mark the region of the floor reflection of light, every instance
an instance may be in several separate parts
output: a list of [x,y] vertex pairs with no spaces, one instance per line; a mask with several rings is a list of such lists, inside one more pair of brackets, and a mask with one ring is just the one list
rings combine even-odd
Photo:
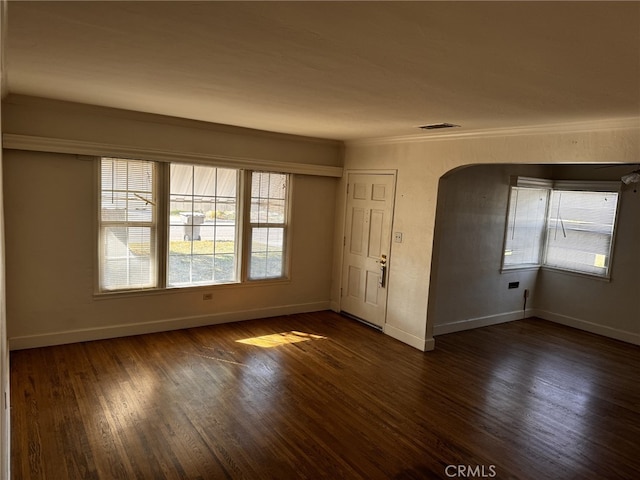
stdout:
[[[100,383],[103,393],[100,397],[100,403],[104,409],[110,412],[110,417],[104,421],[107,429],[112,430],[127,429],[135,429],[139,423],[147,421],[157,400],[158,386],[154,373],[143,368],[138,368],[130,379],[110,382],[105,380]],[[104,412],[100,410],[100,416]]]
[[198,356],[207,359],[214,360],[225,363],[242,366],[246,366],[245,364],[231,360],[226,360],[221,358],[208,355],[200,354],[196,353],[192,353],[192,355]]
[[534,442],[544,438],[547,444],[561,447],[559,454],[571,454],[589,455],[583,449],[581,438],[586,438],[591,434],[589,424],[584,418],[590,413],[590,403],[593,397],[593,383],[589,376],[588,368],[582,369],[575,364],[567,365],[561,359],[550,356],[542,356],[529,361],[520,360],[511,358],[495,367],[492,372],[485,395],[486,404],[515,431],[522,442]]
[[315,340],[326,339],[324,336],[294,331],[289,332],[285,332],[238,340],[236,342],[265,348],[271,348],[283,345]]

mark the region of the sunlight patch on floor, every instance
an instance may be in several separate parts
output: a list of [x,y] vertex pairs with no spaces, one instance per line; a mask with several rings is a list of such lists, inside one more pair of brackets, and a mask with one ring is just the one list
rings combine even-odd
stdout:
[[316,340],[326,339],[328,337],[296,331],[289,332],[285,332],[238,340],[236,342],[265,348],[270,348],[288,344]]

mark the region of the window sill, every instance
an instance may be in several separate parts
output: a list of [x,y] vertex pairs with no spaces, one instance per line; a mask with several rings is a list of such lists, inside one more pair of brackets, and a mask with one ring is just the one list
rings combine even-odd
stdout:
[[601,276],[596,274],[592,274],[581,272],[568,270],[547,266],[542,266],[541,269],[545,271],[576,277],[595,280],[609,283],[611,280],[611,276]]
[[281,279],[251,280],[243,282],[238,282],[218,284],[176,287],[154,288],[134,290],[129,290],[105,292],[96,292],[92,295],[94,300],[101,300],[145,296],[165,295],[170,294],[193,293],[210,293],[216,290],[241,289],[248,288],[287,285],[291,283],[290,278],[283,278]]
[[502,267],[500,271],[500,273],[505,273],[517,271],[527,271],[538,270],[542,267],[539,265],[523,265],[521,266],[514,266]]

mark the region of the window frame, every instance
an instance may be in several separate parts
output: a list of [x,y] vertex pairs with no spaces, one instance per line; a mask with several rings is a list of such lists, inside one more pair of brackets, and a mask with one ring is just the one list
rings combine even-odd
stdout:
[[[292,230],[291,225],[293,173],[274,170],[240,168],[227,165],[218,165],[211,162],[195,162],[176,160],[152,160],[112,155],[94,156],[95,174],[94,215],[94,297],[99,298],[107,298],[115,296],[130,296],[168,293],[189,290],[206,290],[274,283],[285,283],[290,281],[291,247]],[[168,285],[169,252],[170,206],[171,195],[170,174],[171,164],[212,167],[237,171],[237,189],[236,193],[237,205],[236,238],[237,245],[235,254],[237,263],[235,280],[231,282],[193,284],[187,285]],[[154,199],[156,203],[155,234],[155,256],[154,263],[157,286],[140,288],[106,289],[102,288],[102,260],[103,256],[101,227],[102,170],[101,166],[103,158],[110,158],[149,162],[155,165]],[[249,279],[251,228],[249,220],[251,195],[251,177],[253,172],[261,172],[287,175],[287,187],[285,199],[285,229],[283,233],[282,276]]]
[[[507,208],[505,223],[505,231],[501,259],[501,273],[519,270],[536,269],[542,269],[608,281],[611,279],[611,275],[615,243],[621,198],[621,190],[620,183],[615,181],[582,181],[568,180],[556,181],[525,177],[513,177],[509,187],[509,200]],[[569,192],[593,192],[610,193],[616,195],[616,203],[608,255],[608,264],[603,274],[576,269],[564,268],[560,266],[546,264],[548,244],[549,224],[551,217],[550,207],[553,194],[558,191]],[[538,264],[527,264],[505,265],[505,261],[508,233],[510,226],[512,192],[514,187],[518,188],[547,189],[548,191],[543,233],[540,239],[540,260]]]
[[[544,243],[543,241],[547,225],[549,198],[551,190],[539,187],[526,187],[512,185],[509,191],[509,199],[507,209],[507,216],[503,244],[501,271],[506,271],[518,269],[523,269],[538,268],[541,264],[544,257]],[[537,247],[537,262],[506,263],[507,257],[507,249],[510,233],[512,237],[517,227],[515,220],[518,217],[517,204],[520,194],[518,193],[515,200],[516,203],[515,210],[511,210],[514,204],[514,198],[513,191],[519,192],[528,189],[538,191],[545,191],[546,199],[545,197],[544,213],[540,221],[542,225],[540,230],[539,241]],[[513,224],[511,222],[512,216],[514,220]]]
[[[544,242],[544,251],[543,255],[542,268],[550,270],[588,276],[606,280],[610,280],[617,227],[618,215],[621,198],[619,184],[617,184],[615,189],[610,188],[606,188],[606,184],[594,185],[589,189],[574,187],[581,187],[580,183],[574,184],[564,183],[564,185],[560,184],[555,184],[550,196],[547,223],[547,232]],[[609,247],[606,256],[607,262],[606,266],[598,267],[605,269],[602,274],[567,267],[560,265],[552,265],[548,263],[548,257],[550,248],[549,243],[549,236],[552,229],[550,224],[553,213],[551,207],[553,195],[559,192],[563,193],[580,192],[591,193],[612,194],[616,194],[615,206],[611,234],[609,235]]]
[[[246,170],[243,185],[245,186],[244,199],[243,224],[244,228],[243,243],[243,257],[247,260],[242,262],[242,281],[248,283],[276,281],[285,281],[290,279],[290,259],[291,229],[292,193],[293,175],[289,173],[264,170]],[[286,187],[285,202],[284,223],[269,223],[251,222],[252,194],[253,173],[272,173],[286,176]],[[253,233],[254,228],[283,228],[282,270],[282,274],[277,277],[273,277],[251,278],[250,268],[251,264]]]
[[[177,288],[181,289],[195,287],[207,287],[230,284],[236,284],[241,282],[241,265],[243,260],[242,245],[243,215],[242,211],[243,201],[243,195],[241,188],[245,172],[241,169],[183,162],[169,162],[166,167],[168,180],[167,182],[166,199],[167,213],[165,217],[167,224],[165,230],[167,237],[165,244],[167,250],[165,266],[166,272],[164,277],[165,287],[169,289]],[[234,234],[234,250],[233,255],[234,259],[233,276],[232,280],[215,281],[210,283],[205,281],[199,282],[192,279],[188,282],[182,283],[171,283],[169,278],[171,257],[171,228],[181,226],[181,224],[171,224],[171,205],[174,196],[181,195],[192,199],[189,203],[196,204],[196,197],[216,199],[213,201],[217,204],[219,198],[226,197],[218,194],[216,185],[216,195],[204,195],[195,193],[195,175],[196,167],[220,170],[233,170],[235,174],[235,215]],[[171,168],[175,165],[193,168],[193,182],[191,194],[176,193],[172,191],[171,180]],[[199,255],[190,253],[191,261]],[[214,232],[218,225],[214,223]],[[217,240],[214,234],[214,244]],[[214,258],[216,253],[211,253]],[[217,185],[217,175],[216,171],[216,183]]]
[[[161,213],[159,197],[160,171],[158,163],[153,161],[153,178],[151,184],[152,189],[150,202],[153,207],[152,221],[130,221],[126,219],[122,221],[104,221],[102,208],[103,202],[102,175],[102,163],[104,159],[127,161],[143,161],[136,159],[131,159],[112,156],[98,157],[96,164],[96,177],[98,194],[94,197],[97,201],[96,216],[96,237],[97,255],[96,276],[96,291],[108,294],[126,291],[147,291],[157,289],[160,283],[159,268],[159,260],[162,255],[162,247],[159,241],[158,233],[161,228]],[[149,228],[150,242],[150,251],[149,260],[152,264],[151,271],[152,280],[148,286],[136,285],[129,288],[117,288],[113,289],[104,287],[105,281],[103,274],[106,254],[104,250],[105,238],[105,229],[110,226],[119,226],[126,228]],[[124,192],[132,191],[127,188]],[[112,192],[119,191],[112,188]]]
[[[548,213],[548,202],[551,190],[553,186],[553,181],[545,179],[531,177],[513,176],[510,177],[508,198],[502,249],[500,271],[505,272],[517,270],[524,270],[539,269],[541,266],[541,262],[544,257],[544,232],[546,229],[546,225]],[[507,244],[510,227],[511,209],[513,205],[513,197],[512,193],[514,188],[523,188],[547,190],[547,194],[543,232],[540,243],[538,257],[540,261],[537,263],[528,263],[505,265],[505,259],[507,248]],[[514,212],[514,217],[517,213],[518,212]]]

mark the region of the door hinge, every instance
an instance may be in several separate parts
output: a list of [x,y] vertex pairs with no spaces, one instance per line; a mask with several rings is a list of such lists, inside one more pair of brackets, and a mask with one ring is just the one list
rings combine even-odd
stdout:
[[344,236],[343,239],[343,246],[346,246],[346,236]]
[[347,191],[346,191],[348,195],[349,191],[350,185],[348,182],[347,187]]

